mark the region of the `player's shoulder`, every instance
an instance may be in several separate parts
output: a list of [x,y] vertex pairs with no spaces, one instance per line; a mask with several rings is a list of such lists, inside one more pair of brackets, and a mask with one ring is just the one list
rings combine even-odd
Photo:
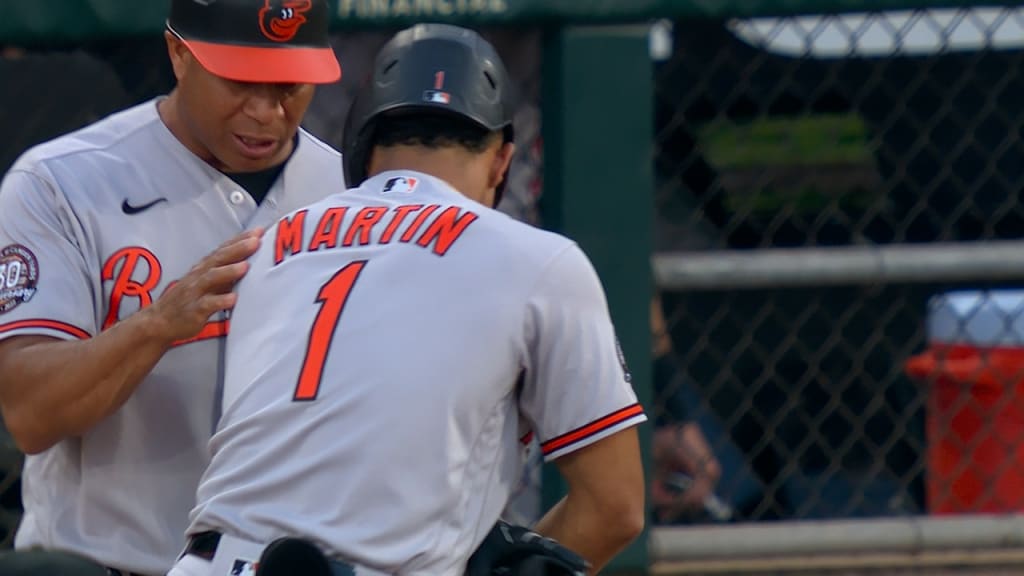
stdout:
[[93,123],[30,148],[19,157],[11,167],[12,171],[24,171],[40,175],[46,173],[48,167],[65,162],[74,163],[85,155],[92,163],[102,158],[116,158],[109,151],[119,146],[129,151],[133,149],[130,143],[139,133],[155,126],[160,122],[156,107],[155,101],[151,100],[114,113]]
[[559,233],[518,220],[500,211],[485,207],[480,207],[480,241],[485,244],[488,257],[500,262],[512,274],[526,280],[548,274],[551,266],[559,266],[558,262],[570,259],[574,262],[581,262],[585,265],[588,261],[586,256],[575,241]]
[[483,208],[496,228],[500,228],[506,245],[512,249],[521,249],[524,254],[533,256],[539,259],[543,259],[547,256],[576,246],[574,241],[563,235],[516,219],[498,210]]
[[527,278],[546,278],[555,284],[564,283],[568,286],[592,286],[597,277],[593,264],[588,254],[575,240],[558,232],[542,228],[515,218],[497,210],[484,208],[487,222],[492,226],[485,241],[489,252]]

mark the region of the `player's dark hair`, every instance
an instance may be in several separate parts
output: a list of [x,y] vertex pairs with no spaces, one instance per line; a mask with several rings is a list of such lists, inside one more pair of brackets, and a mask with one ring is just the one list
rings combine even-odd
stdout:
[[418,112],[401,114],[383,114],[375,121],[373,145],[385,147],[401,145],[421,146],[434,149],[455,146],[461,147],[475,153],[482,153],[497,138],[501,137],[501,131],[491,131],[463,117],[451,114]]

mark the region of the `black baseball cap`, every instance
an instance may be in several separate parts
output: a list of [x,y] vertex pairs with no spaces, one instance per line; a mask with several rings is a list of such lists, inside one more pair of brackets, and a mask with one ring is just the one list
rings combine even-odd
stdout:
[[341,69],[329,42],[328,32],[330,16],[327,0],[172,0],[167,29],[181,39],[204,68],[215,75],[242,82],[323,84],[337,81],[341,76]]

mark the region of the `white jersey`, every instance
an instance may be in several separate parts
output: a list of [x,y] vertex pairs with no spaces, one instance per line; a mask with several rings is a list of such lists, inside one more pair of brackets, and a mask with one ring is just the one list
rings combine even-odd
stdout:
[[498,518],[521,471],[522,420],[538,434],[546,459],[554,459],[644,420],[619,350],[600,281],[583,252],[567,238],[526,225],[466,198],[441,180],[414,171],[380,173],[359,187],[288,215],[270,230],[241,284],[229,334],[222,419],[211,442],[211,464],[201,482],[189,533],[214,530],[259,543],[287,534],[315,540],[329,555],[387,573],[423,576],[460,575],[469,556]]
[[[5,278],[0,290],[0,338],[32,334],[67,339],[87,339],[159,297],[167,286],[227,239],[250,227],[270,225],[284,214],[344,186],[340,154],[309,135],[301,132],[296,151],[260,206],[239,185],[189,152],[162,123],[153,100],[30,150],[7,173],[0,188],[0,268]],[[188,510],[193,506],[196,486],[207,461],[206,444],[214,429],[222,370],[223,337],[229,326],[223,317],[214,317],[198,337],[170,350],[121,409],[81,437],[65,440],[42,454],[27,457],[23,479],[23,498],[26,512],[16,538],[16,547],[41,546],[75,551],[118,569],[147,574],[165,574],[182,550]]]

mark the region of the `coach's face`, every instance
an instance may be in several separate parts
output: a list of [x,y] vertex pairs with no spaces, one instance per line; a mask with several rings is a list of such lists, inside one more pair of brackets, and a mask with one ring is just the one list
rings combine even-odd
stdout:
[[210,74],[192,55],[186,46],[175,38],[177,45],[170,45],[171,58],[177,81],[177,116],[181,124],[178,136],[195,153],[219,170],[227,172],[253,172],[269,168],[286,160],[294,147],[293,139],[314,95],[314,86],[310,84],[265,84],[238,82]]

